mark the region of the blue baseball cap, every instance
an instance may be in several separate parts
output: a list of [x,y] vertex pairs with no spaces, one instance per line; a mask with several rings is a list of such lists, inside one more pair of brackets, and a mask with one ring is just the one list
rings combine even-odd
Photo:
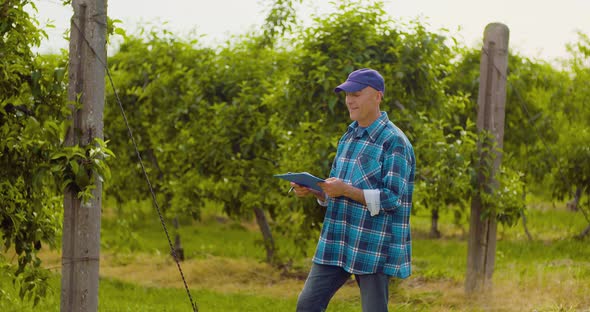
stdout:
[[334,92],[338,93],[342,91],[349,92],[356,92],[361,90],[369,86],[379,91],[384,92],[384,80],[380,73],[375,70],[367,68],[363,68],[354,71],[350,73],[346,81],[335,88]]

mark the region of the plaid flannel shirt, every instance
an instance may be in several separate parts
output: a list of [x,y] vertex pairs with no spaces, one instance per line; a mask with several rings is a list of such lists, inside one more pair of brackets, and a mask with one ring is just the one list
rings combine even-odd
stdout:
[[360,189],[378,189],[380,193],[380,213],[372,217],[365,205],[345,197],[328,198],[327,207],[320,238],[313,260],[315,263],[338,266],[353,274],[362,274],[383,273],[394,277],[405,278],[411,274],[411,242],[409,218],[412,205],[412,196],[414,184],[415,162],[413,147],[403,132],[390,121],[386,113],[382,112],[380,117],[367,128],[360,128],[356,121],[349,125],[347,132],[340,138],[336,156],[331,169],[330,177],[336,177]]

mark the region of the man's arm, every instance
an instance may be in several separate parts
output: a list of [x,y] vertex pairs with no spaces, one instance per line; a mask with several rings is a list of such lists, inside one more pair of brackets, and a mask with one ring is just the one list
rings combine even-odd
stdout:
[[366,205],[365,197],[363,190],[346,183],[341,180],[337,178],[328,178],[322,183],[318,183],[326,195],[330,197],[336,197],[343,196],[349,198],[362,204]]
[[341,180],[336,178],[329,178],[323,183],[318,183],[326,195],[333,197],[343,196],[358,202],[367,207],[372,217],[380,213],[380,191],[376,189],[361,189],[345,183]]

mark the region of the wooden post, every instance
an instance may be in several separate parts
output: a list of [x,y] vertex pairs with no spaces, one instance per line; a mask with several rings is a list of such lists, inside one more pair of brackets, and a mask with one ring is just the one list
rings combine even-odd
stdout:
[[[497,23],[487,24],[484,33],[484,41],[481,58],[480,69],[480,83],[478,99],[478,107],[477,126],[480,133],[491,133],[491,140],[483,139],[478,144],[479,155],[478,168],[478,182],[481,190],[488,194],[492,194],[497,185],[495,175],[500,166],[502,155],[505,112],[506,86],[506,78],[508,59],[508,48],[509,30],[507,26]],[[468,248],[466,281],[465,288],[467,293],[490,290],[492,283],[492,276],[495,262],[496,240],[496,231],[497,225],[494,211],[490,212],[479,194],[476,194],[472,199]]]
[[[71,103],[76,102],[82,104],[77,110],[72,104],[73,120],[66,138],[66,145],[70,146],[90,144],[94,138],[103,138],[103,114],[105,90],[105,73],[104,62],[106,62],[106,0],[74,0],[72,3],[74,11],[71,27],[70,40],[69,73],[68,99]],[[79,200],[75,191],[66,190],[64,198],[64,209],[62,253],[61,311],[98,311],[98,292],[102,183],[96,179],[96,188],[92,191],[93,199],[84,203]]]

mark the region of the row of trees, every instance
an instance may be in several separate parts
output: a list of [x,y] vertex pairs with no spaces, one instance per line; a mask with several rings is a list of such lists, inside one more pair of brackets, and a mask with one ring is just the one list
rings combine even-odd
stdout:
[[[65,60],[63,56],[40,56],[35,54],[32,49],[40,44],[41,40],[45,34],[39,27],[38,22],[27,13],[26,9],[31,1],[3,1],[0,5],[0,204],[0,230],[4,249],[14,248],[17,256],[16,270],[8,270],[20,286],[22,295],[31,294],[37,298],[45,292],[48,274],[40,268],[41,261],[35,255],[43,244],[56,245],[56,237],[60,234],[63,197],[51,172],[51,159],[53,154],[61,150],[67,124],[64,122],[69,114],[65,104],[65,90],[67,83],[65,72]],[[0,289],[0,298],[4,292]]]
[[[271,175],[288,171],[308,171],[320,176],[327,176],[338,139],[350,121],[342,99],[331,91],[354,69],[364,67],[377,68],[387,80],[383,108],[414,144],[417,160],[415,211],[425,209],[432,213],[432,235],[439,235],[437,224],[439,213],[453,209],[458,221],[463,220],[474,188],[473,161],[478,137],[475,126],[480,50],[462,47],[444,32],[430,32],[419,20],[405,23],[389,19],[380,2],[343,1],[333,14],[316,18],[312,27],[297,27],[292,1],[276,0],[261,31],[238,37],[219,47],[206,47],[196,40],[180,38],[163,29],[152,28],[133,35],[117,30],[123,39],[117,52],[108,59],[109,69],[162,206],[168,216],[199,218],[202,205],[210,200],[222,204],[227,215],[234,218],[256,218],[264,238],[268,261],[279,265],[304,252],[316,237],[324,212],[314,201],[301,201],[285,195],[286,185]],[[14,245],[20,261],[16,275],[27,285],[26,273],[40,266],[34,252],[44,243],[53,245],[59,234],[63,186],[78,186],[76,179],[63,174],[90,155],[86,152],[75,153],[62,146],[69,112],[65,97],[67,55],[40,56],[31,52],[44,35],[36,21],[23,10],[32,1],[10,0],[0,6],[0,105],[0,229],[6,249]],[[513,53],[509,56],[508,88],[503,166],[494,217],[511,226],[525,213],[524,196],[532,189],[557,198],[589,198],[590,156],[588,121],[590,39],[581,33],[578,42],[570,46],[571,58],[560,68]],[[148,190],[143,179],[112,89],[107,88],[105,115],[105,139],[118,158],[110,163],[112,178],[105,183],[105,194],[121,204],[146,197]],[[272,235],[278,233],[293,240],[296,249],[276,245]],[[64,157],[75,154],[80,158]]]
[[[404,24],[388,19],[379,2],[366,8],[355,2],[345,2],[334,14],[316,19],[315,25],[292,34],[290,42],[268,37],[269,33],[253,33],[214,50],[157,29],[135,36],[126,36],[118,53],[110,59],[111,68],[145,157],[149,162],[161,200],[171,214],[198,216],[200,206],[206,199],[222,203],[228,216],[239,218],[255,215],[265,239],[268,262],[305,251],[310,238],[316,237],[324,212],[312,202],[298,201],[284,195],[284,184],[272,178],[272,174],[289,171],[310,171],[323,177],[328,174],[337,140],[349,122],[342,100],[331,91],[353,68],[376,67],[387,77],[384,108],[414,143],[419,164],[415,208],[430,210],[433,218],[432,235],[438,236],[437,219],[441,210],[453,209],[458,220],[463,220],[473,191],[473,157],[478,139],[474,123],[478,83],[480,50],[448,45],[450,37],[428,31],[417,21]],[[581,65],[588,56],[583,54],[587,41],[581,33],[579,45],[572,47],[572,58],[564,70],[514,54],[510,55],[504,164],[496,209],[499,221],[512,226],[524,212],[524,197],[528,188],[544,187],[554,191],[547,196],[568,197],[588,182],[573,175],[584,171],[582,157],[588,157],[583,141],[588,139],[584,126],[584,101],[574,83],[589,70]],[[122,202],[142,197],[146,190],[137,187],[141,182],[134,167],[136,162],[133,153],[121,153],[129,144],[119,111],[107,109],[106,119],[111,124],[104,132],[118,156],[114,178],[106,191]],[[274,229],[300,243],[299,250],[283,250],[277,255],[266,216],[272,220]],[[578,126],[575,144],[570,132],[573,124]],[[115,99],[111,94],[106,101],[114,108]],[[570,124],[570,113],[579,119]],[[566,164],[576,164],[569,172]],[[575,152],[562,153],[566,148]]]

